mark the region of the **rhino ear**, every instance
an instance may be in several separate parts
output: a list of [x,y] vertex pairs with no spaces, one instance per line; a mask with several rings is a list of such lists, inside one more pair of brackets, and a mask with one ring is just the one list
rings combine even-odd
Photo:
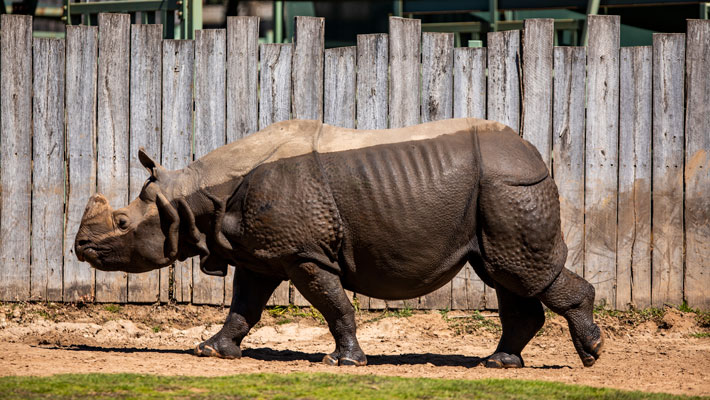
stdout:
[[165,226],[166,242],[165,240],[164,249],[165,257],[173,261],[177,255],[180,218],[176,210],[162,193],[158,193],[156,200],[157,207],[161,215],[161,221]]
[[138,151],[138,157],[141,163],[150,173],[152,177],[156,179],[158,178],[158,173],[164,168],[160,164],[153,160],[147,153],[143,147],[140,147]]

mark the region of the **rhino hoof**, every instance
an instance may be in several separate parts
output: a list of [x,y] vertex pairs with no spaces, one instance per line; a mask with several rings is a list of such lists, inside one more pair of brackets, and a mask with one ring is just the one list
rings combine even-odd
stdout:
[[516,355],[499,352],[494,354],[487,359],[485,365],[488,368],[522,368],[524,365],[523,361],[521,357]]
[[334,366],[365,366],[367,363],[366,359],[362,361],[359,361],[352,358],[344,357],[339,357],[333,354],[325,355],[322,361],[324,364]]
[[233,349],[220,349],[218,350],[214,344],[208,344],[202,343],[195,347],[194,352],[195,355],[203,357],[214,357],[226,359],[233,359],[240,358],[241,352],[237,347],[236,351]]

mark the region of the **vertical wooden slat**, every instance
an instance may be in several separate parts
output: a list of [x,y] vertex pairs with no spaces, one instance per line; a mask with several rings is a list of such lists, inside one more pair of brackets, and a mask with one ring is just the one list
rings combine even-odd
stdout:
[[260,70],[259,121],[259,129],[262,129],[273,123],[288,120],[290,115],[291,105],[291,80],[292,48],[292,44],[262,44],[260,47]]
[[584,276],[584,168],[585,146],[585,73],[586,47],[554,47],[553,116],[553,176],[559,190],[561,226],[563,235],[568,251],[565,267],[580,276]]
[[[130,14],[104,14],[98,15],[99,38],[98,85],[97,132],[98,175],[97,180],[97,190],[104,195],[115,209],[126,206],[128,202],[129,162],[128,152],[129,144],[129,77],[130,35]],[[127,298],[127,274],[123,272],[109,272],[96,270],[96,300],[100,302],[125,302]]]
[[257,131],[258,116],[257,112],[258,56],[259,18],[250,16],[243,17],[228,17],[227,22],[227,143],[231,142]]
[[[139,195],[148,174],[138,159],[138,149],[143,146],[149,154],[156,159],[161,159],[161,90],[162,62],[161,58],[162,26],[153,24],[131,25],[130,94],[130,108],[131,112],[129,140],[130,144],[129,161],[130,178],[129,183],[129,199],[133,200]],[[160,269],[144,273],[128,275],[128,302],[150,303],[159,301],[160,275]]]
[[683,172],[684,122],[684,90],[685,38],[684,34],[654,34],[653,39],[653,215],[653,250],[652,305],[661,307],[664,303],[679,304],[683,301]]
[[520,92],[520,30],[488,33],[488,97],[487,118],[504,124],[519,132]]
[[0,85],[0,177],[0,299],[12,301],[27,300],[30,294],[30,226],[32,174],[32,25],[31,16],[5,15],[0,16],[0,66],[2,79]]
[[[256,131],[258,122],[257,105],[258,39],[259,17],[243,16],[245,17],[229,17],[227,21],[227,122],[227,144]],[[224,286],[224,304],[231,304],[234,274],[234,267],[229,266]]]
[[96,27],[82,26],[66,26],[66,113],[68,117],[66,122],[67,184],[64,244],[64,285],[63,300],[71,302],[89,298],[93,300],[94,290],[94,271],[87,263],[79,262],[74,252],[74,240],[80,224],[84,209],[90,197],[96,190],[97,163],[96,156],[96,126],[98,31]]
[[619,16],[599,16],[589,15],[589,41],[587,63],[588,88],[587,95],[586,152],[585,208],[585,278],[596,288],[596,302],[613,306],[615,302],[616,250],[618,131],[619,103]]
[[421,20],[389,17],[389,63],[390,67],[389,92],[389,128],[398,128],[418,124],[420,120],[420,96]]
[[456,48],[454,51],[454,83],[453,118],[471,117],[484,119],[486,115],[486,48]]
[[[388,125],[388,64],[389,42],[387,34],[357,35],[357,129],[386,129]],[[385,300],[373,299],[361,294],[356,294],[359,305],[362,309],[386,308]]]
[[[164,167],[170,169],[180,169],[186,167],[192,160],[193,100],[194,56],[194,41],[178,40],[163,40],[162,45],[162,140],[161,161]],[[173,298],[179,302],[192,302],[192,277],[193,259],[188,259],[181,262],[176,262],[173,267]],[[160,301],[169,301],[169,272],[168,268],[162,268],[160,279]]]
[[[432,121],[451,118],[453,114],[453,61],[454,35],[450,33],[438,33],[424,32],[422,36],[422,95],[421,114],[422,122]],[[448,282],[440,288],[419,298],[419,308],[426,309],[451,309],[452,283]]]
[[619,181],[617,243],[617,270],[616,309],[625,309],[631,304],[637,307],[650,307],[651,286],[651,173],[652,51],[651,47],[621,47],[620,60]]
[[[453,78],[453,113],[455,118],[471,117],[478,118],[485,118],[486,108],[486,48],[455,48],[454,53]],[[479,309],[485,307],[485,286],[483,282],[477,275],[468,262],[452,281],[452,309]]]
[[323,120],[323,93],[324,32],[325,18],[297,16],[295,20],[295,28],[292,73],[293,103],[293,119],[308,119]]
[[545,164],[551,169],[552,131],[552,83],[554,19],[530,19],[524,21],[523,46],[523,87],[521,132],[523,137],[534,145],[540,153]]
[[710,64],[710,20],[688,20],[687,34],[686,73],[687,100],[686,104],[685,171],[685,235],[686,239],[685,298],[690,306],[710,310],[710,154],[710,136],[708,132],[710,125]]
[[[211,151],[225,144],[226,138],[226,34],[225,30],[202,30],[196,32],[195,49],[195,128],[194,136],[195,160]],[[224,297],[224,278],[211,276],[202,273],[199,268],[199,261],[195,260],[193,267],[193,302],[197,304],[222,304]]]
[[357,129],[386,129],[388,125],[388,56],[389,46],[387,34],[357,35]]
[[355,117],[356,109],[355,105],[356,95],[356,79],[355,70],[356,50],[356,46],[336,48],[325,50],[325,70],[324,75],[325,79],[324,88],[324,122],[336,126],[355,129]]
[[33,140],[32,219],[31,300],[62,301],[64,197],[64,146],[65,142],[64,129],[65,49],[64,40],[37,38],[33,44]]

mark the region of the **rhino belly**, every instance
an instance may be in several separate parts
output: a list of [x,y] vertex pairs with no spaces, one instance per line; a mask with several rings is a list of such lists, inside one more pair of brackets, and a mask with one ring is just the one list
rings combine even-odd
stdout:
[[359,293],[385,299],[399,299],[415,297],[436,289],[452,279],[464,264],[469,253],[477,248],[476,229],[476,207],[479,171],[475,137],[470,132],[460,132],[431,139],[374,146],[353,150],[320,154],[319,159],[342,220],[345,232],[341,249],[341,264],[344,286]]

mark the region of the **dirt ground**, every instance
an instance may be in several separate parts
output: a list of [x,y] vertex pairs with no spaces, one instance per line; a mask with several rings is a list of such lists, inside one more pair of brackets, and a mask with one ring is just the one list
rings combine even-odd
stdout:
[[260,372],[284,373],[298,371],[470,379],[493,378],[535,379],[622,389],[710,396],[710,324],[708,318],[670,308],[654,313],[599,313],[597,319],[605,334],[606,343],[602,356],[592,368],[584,368],[574,350],[565,321],[559,316],[549,313],[545,327],[523,351],[526,369],[490,370],[483,366],[484,358],[495,349],[500,329],[496,313],[418,311],[408,312],[358,312],[358,337],[370,363],[365,367],[333,367],[319,363],[324,354],[333,350],[333,342],[326,325],[311,309],[273,309],[264,313],[264,317],[243,342],[244,358],[235,360],[194,357],[191,352],[195,345],[220,330],[227,309],[217,307],[181,305],[126,306],[91,304],[87,305],[29,304],[5,303],[0,306],[0,375],[47,375],[65,373],[131,373],[210,376]]

